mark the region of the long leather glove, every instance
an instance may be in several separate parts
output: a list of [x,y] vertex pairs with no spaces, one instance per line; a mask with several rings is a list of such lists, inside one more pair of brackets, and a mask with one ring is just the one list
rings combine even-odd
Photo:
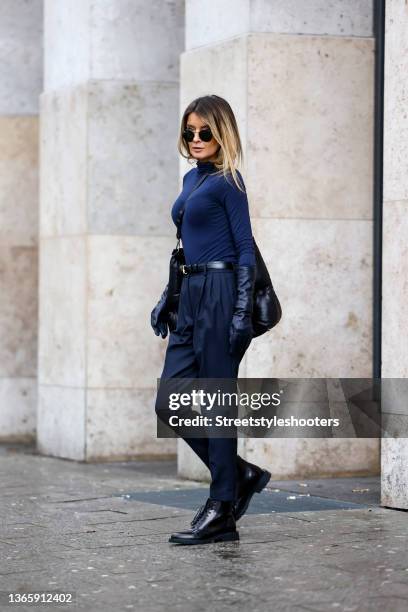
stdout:
[[229,339],[230,341],[230,355],[243,356],[251,341],[253,336],[252,317],[253,307],[253,297],[256,274],[256,266],[235,266],[234,269],[236,280],[237,294],[230,329]]
[[157,304],[154,308],[151,313],[151,325],[154,331],[157,336],[161,335],[164,340],[168,333],[168,327],[170,319],[170,314],[168,310],[167,300],[168,290],[168,286],[167,284]]

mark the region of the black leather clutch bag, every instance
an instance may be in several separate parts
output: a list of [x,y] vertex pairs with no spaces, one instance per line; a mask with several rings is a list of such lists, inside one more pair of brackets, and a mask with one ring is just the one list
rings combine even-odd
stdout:
[[184,212],[185,204],[195,189],[204,181],[208,174],[204,174],[193,188],[187,198],[183,206],[180,210],[176,221],[177,229],[177,243],[176,247],[171,254],[169,266],[169,275],[167,301],[167,307],[170,315],[168,324],[170,331],[175,331],[177,324],[177,316],[180,293],[183,279],[183,275],[180,268],[181,264],[186,264],[184,252],[183,248],[179,246],[181,235],[181,223]]
[[170,332],[175,330],[177,322],[177,317],[174,317],[174,314],[177,314],[179,302],[180,293],[183,280],[183,275],[180,269],[181,265],[186,263],[183,248],[178,246],[180,241],[179,239],[176,247],[172,252],[170,259],[169,270],[169,276],[167,300],[168,310],[172,313],[171,322],[169,321]]
[[[256,261],[256,277],[254,287],[254,296],[252,320],[253,330],[253,337],[260,336],[274,327],[280,321],[282,314],[282,309],[278,298],[273,287],[269,273],[254,237],[253,238]],[[170,314],[169,321],[169,327],[170,331],[175,331],[177,324],[177,316],[180,293],[183,280],[183,275],[180,268],[181,265],[186,263],[183,248],[179,246],[181,235],[181,221],[185,206],[180,210],[177,222],[177,244],[170,257],[168,292],[167,303]],[[193,189],[189,196],[203,181],[207,175],[204,175]]]

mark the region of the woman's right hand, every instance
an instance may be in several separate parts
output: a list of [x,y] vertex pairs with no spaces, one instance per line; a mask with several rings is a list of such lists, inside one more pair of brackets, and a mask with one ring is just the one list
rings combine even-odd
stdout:
[[161,335],[162,338],[165,339],[168,333],[168,321],[167,300],[168,286],[167,284],[157,304],[154,308],[151,313],[151,325],[154,331],[157,336]]

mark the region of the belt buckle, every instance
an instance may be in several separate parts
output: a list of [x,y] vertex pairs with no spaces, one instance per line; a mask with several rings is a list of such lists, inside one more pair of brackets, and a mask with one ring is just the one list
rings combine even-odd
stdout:
[[185,275],[189,274],[188,273],[186,270],[185,272],[186,264],[183,264],[181,265],[182,273]]

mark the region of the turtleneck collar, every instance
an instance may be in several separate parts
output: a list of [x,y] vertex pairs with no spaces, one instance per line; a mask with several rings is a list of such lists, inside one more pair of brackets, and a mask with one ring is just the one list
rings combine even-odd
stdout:
[[209,172],[217,170],[216,169],[214,162],[210,161],[207,161],[197,160],[196,166],[197,168],[197,172],[200,173],[204,173]]

